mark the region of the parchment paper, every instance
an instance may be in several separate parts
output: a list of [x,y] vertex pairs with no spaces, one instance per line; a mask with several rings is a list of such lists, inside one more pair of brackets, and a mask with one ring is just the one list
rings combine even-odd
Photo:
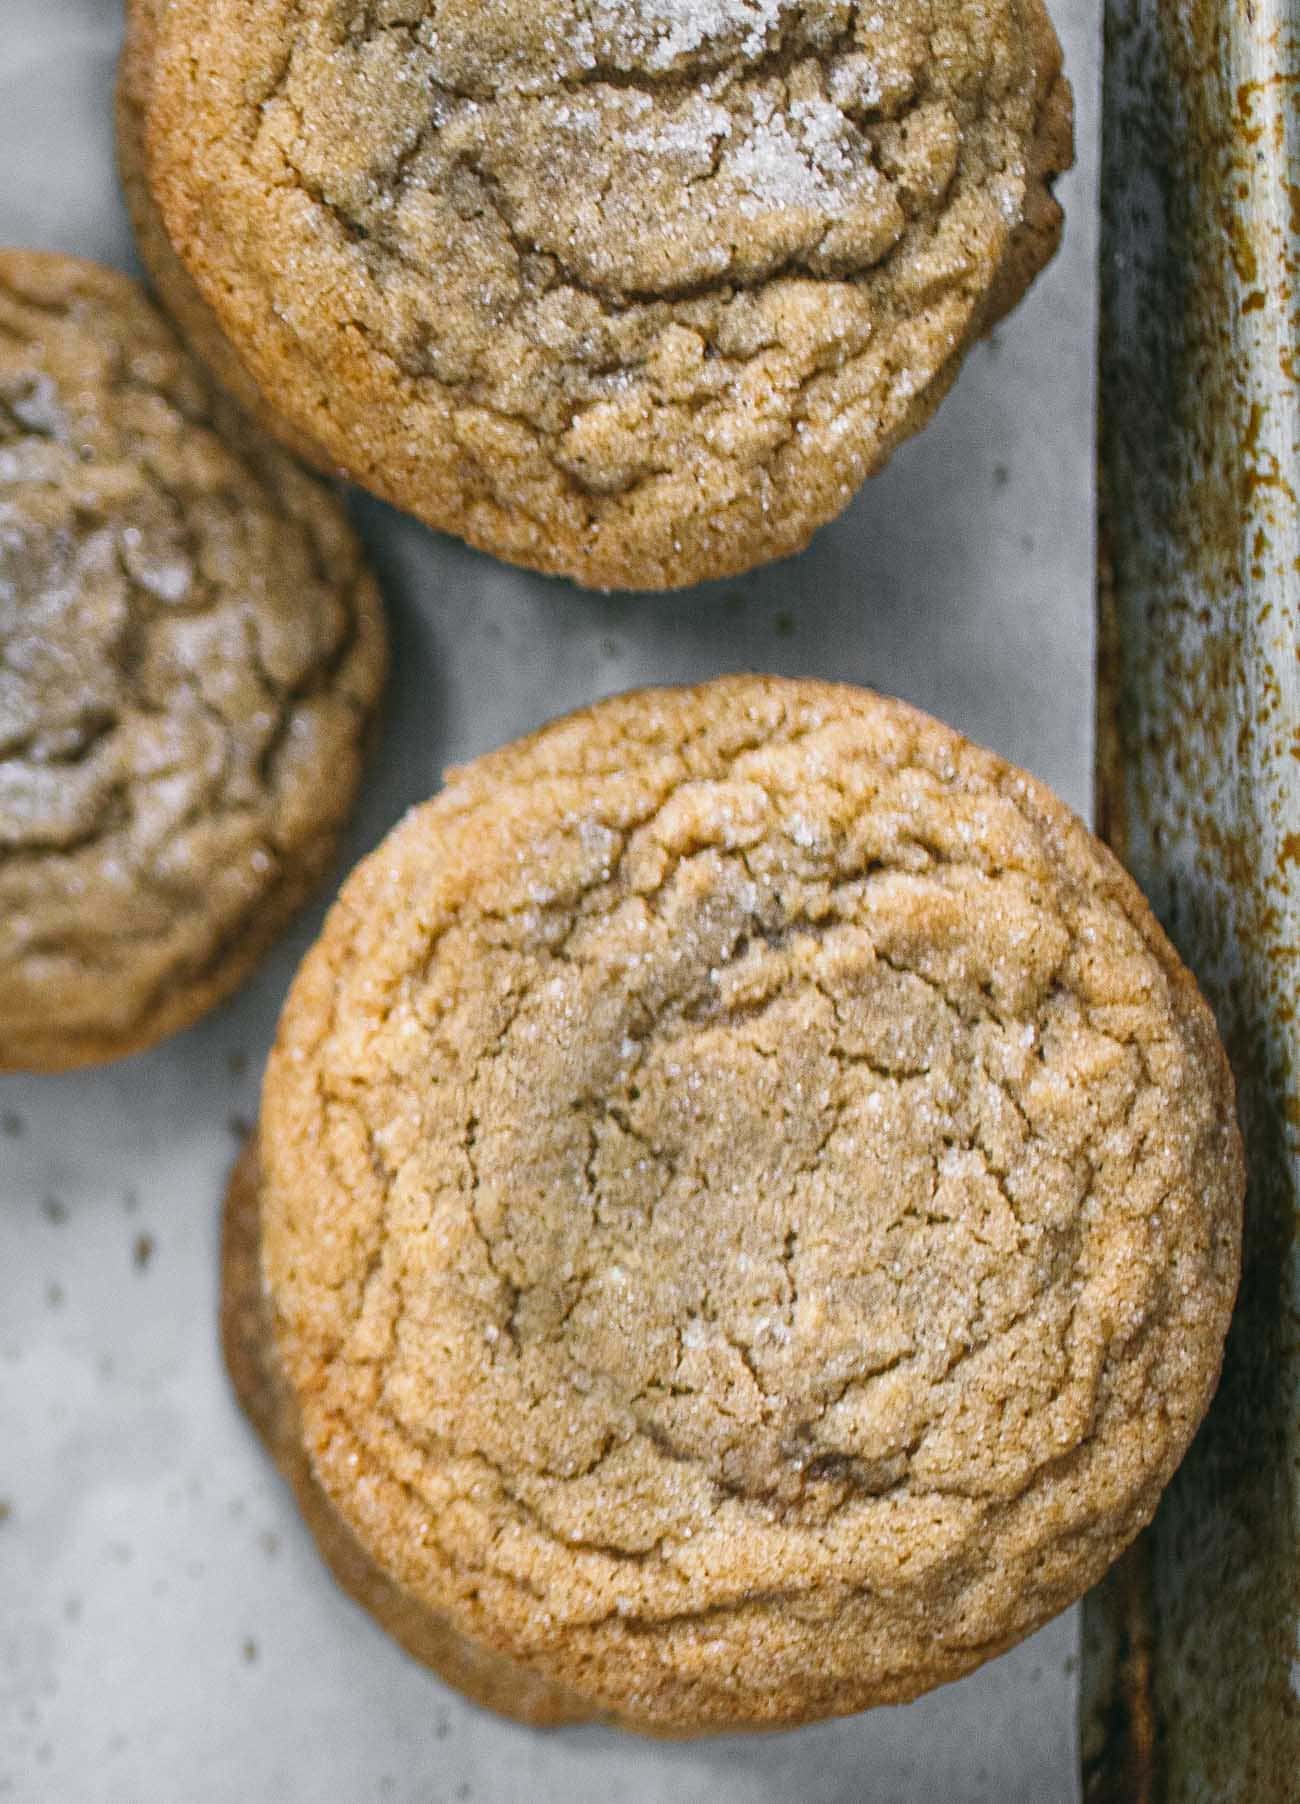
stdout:
[[[0,1080],[0,1798],[31,1804],[604,1804],[1068,1804],[1075,1796],[1074,1612],[975,1676],[914,1705],[794,1733],[661,1747],[595,1729],[538,1735],[478,1713],[411,1662],[329,1582],[284,1490],[233,1404],[219,1364],[215,1325],[218,1202],[289,977],[321,918],[317,906],[235,1002],[154,1054],[80,1077]],[[396,663],[385,735],[345,857],[350,863],[439,782],[440,770],[604,692],[746,667],[843,677],[902,694],[1025,765],[1086,811],[1091,780],[1097,0],[1054,0],[1079,107],[1080,167],[1060,187],[1069,218],[1063,252],[1024,305],[973,358],[936,420],[799,560],[673,598],[601,599],[500,566],[367,501],[357,508],[390,600]],[[0,241],[70,250],[131,268],[131,248],[113,174],[109,109],[120,0],[0,0]]]

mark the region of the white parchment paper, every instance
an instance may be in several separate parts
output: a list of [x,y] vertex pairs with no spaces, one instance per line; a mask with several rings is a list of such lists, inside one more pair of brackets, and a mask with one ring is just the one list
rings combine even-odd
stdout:
[[[477,1712],[411,1662],[335,1589],[226,1387],[216,1348],[218,1202],[290,973],[321,919],[317,906],[236,1001],[154,1054],[80,1077],[0,1080],[0,1799],[39,1804],[601,1804],[1065,1804],[1074,1798],[1074,1613],[968,1680],[913,1705],[794,1733],[661,1747],[600,1730],[533,1733]],[[901,693],[1034,771],[1085,812],[1091,787],[1095,154],[1097,0],[1054,0],[1078,103],[1080,166],[1060,187],[1069,217],[1064,250],[1023,306],[973,358],[937,419],[799,560],[674,598],[598,598],[502,567],[367,501],[357,509],[391,602],[396,665],[385,737],[346,854],[349,863],[439,783],[440,771],[585,700],[632,685],[747,667],[841,677]],[[0,0],[0,242],[65,249],[131,268],[131,247],[113,176],[110,106],[120,0]]]

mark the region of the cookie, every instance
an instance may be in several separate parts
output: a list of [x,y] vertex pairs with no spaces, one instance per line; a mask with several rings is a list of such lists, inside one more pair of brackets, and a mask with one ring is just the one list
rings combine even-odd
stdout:
[[[351,876],[291,989],[262,1093],[259,1202],[262,1293],[257,1356],[293,1398],[292,1450],[278,1455],[431,1631],[518,1667],[624,1726],[667,1735],[791,1723],[913,1697],[1011,1646],[1090,1586],[1148,1518],[1209,1402],[1237,1282],[1243,1173],[1230,1076],[1209,1011],[1123,869],[1049,791],[916,710],[846,686],[739,677],[605,701],[458,771]],[[429,1646],[416,1650],[456,1684],[456,1665]],[[504,1682],[485,1701],[515,1710]]]
[[800,548],[934,411],[972,340],[1015,301],[1055,248],[1061,225],[1050,182],[1071,160],[1071,108],[1057,41],[1040,0],[885,0],[870,10],[831,0],[454,0],[368,5],[354,0],[185,0],[133,0],[129,58],[143,173],[169,243],[270,409],[375,493],[499,556],[593,586],[663,588],[736,572]]
[[265,441],[218,391],[129,279],[71,258],[0,250],[0,1069],[61,1069],[138,1051],[195,1020],[241,981],[322,876],[351,805],[384,673],[385,639],[378,595],[338,499]]

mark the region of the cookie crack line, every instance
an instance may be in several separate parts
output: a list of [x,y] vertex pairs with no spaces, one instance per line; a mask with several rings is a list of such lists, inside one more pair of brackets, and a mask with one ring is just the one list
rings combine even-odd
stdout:
[[[545,258],[556,270],[540,291],[521,287],[505,317],[511,321],[542,294],[563,290],[596,301],[607,317],[614,318],[634,310],[757,293],[783,281],[797,280],[830,287],[855,287],[880,278],[892,260],[906,254],[906,232],[873,258],[843,268],[819,269],[816,262],[837,222],[837,208],[830,210],[819,242],[748,274],[734,267],[693,281],[650,285],[594,283],[554,248],[533,242],[518,226],[507,203],[500,177],[487,166],[488,150],[458,152],[450,167],[468,169],[475,177],[510,243],[519,273],[527,263]],[[400,243],[388,218],[371,207],[348,206],[332,195],[281,146],[279,152],[304,196],[332,217],[348,244],[373,248],[419,277],[428,276],[427,266]],[[391,198],[409,188],[420,156],[447,126],[436,107],[391,162],[373,171],[381,191]],[[871,123],[899,127],[929,101],[930,91],[923,70],[905,106],[873,119]],[[836,107],[841,120],[861,133],[863,165],[884,178],[864,120],[848,108]],[[712,150],[713,167],[690,176],[684,184],[689,189],[716,176],[725,146],[720,137]],[[478,97],[434,80],[433,89],[447,99],[478,103]],[[606,86],[616,91],[635,84],[603,81],[594,74],[588,82],[559,87],[558,92],[578,92],[582,86]],[[295,113],[300,138],[307,139],[307,120],[296,104],[282,91],[277,97]],[[255,139],[264,130],[266,101],[260,101]],[[790,59],[779,59],[772,73],[789,73]],[[616,176],[611,169],[608,185],[596,198],[602,205]],[[544,101],[548,93],[528,91],[528,100]],[[804,58],[825,67],[834,59],[830,52],[824,59]],[[513,418],[484,399],[479,404]],[[737,190],[742,207],[747,194]]]
[[[677,98],[692,98],[703,89],[722,94],[735,79],[757,82],[788,74],[798,63],[813,62],[824,70],[855,47],[861,0],[845,0],[845,21],[830,37],[799,37],[800,21],[789,31],[770,23],[762,34],[762,49],[744,54],[690,54],[661,69],[595,58],[576,73],[556,78],[528,76],[508,85],[458,86],[441,74],[431,79],[439,92],[457,100],[480,104],[506,98],[541,101],[567,96],[597,86],[636,91],[657,98],[667,94]],[[429,47],[421,35],[422,25],[406,20],[378,21],[368,7],[366,17],[356,29],[345,29],[336,41],[336,47],[358,51],[379,37],[401,37],[414,49]],[[270,84],[257,92],[252,104],[260,107],[283,95],[293,72],[293,58],[306,47],[304,0],[295,0],[294,15],[297,22],[283,65],[277,69]],[[597,24],[589,7],[586,20],[592,28]],[[712,87],[719,77],[729,78],[722,88]]]
[[[760,291],[771,283],[791,279],[844,286],[875,278],[899,251],[899,239],[880,256],[852,269],[825,271],[814,266],[821,244],[768,265],[750,276],[734,269],[687,283],[640,288],[633,284],[595,285],[551,249],[531,242],[518,228],[505,201],[499,178],[485,166],[485,152],[460,154],[459,164],[473,171],[509,240],[519,266],[542,255],[555,263],[560,278],[550,280],[544,293],[559,287],[599,302],[611,316],[645,306],[668,305]],[[371,243],[415,274],[426,274],[424,266],[397,242],[383,217],[374,220],[367,211],[343,205],[281,150],[303,193],[332,217],[349,242]],[[852,6],[849,22],[831,44],[815,52],[782,50],[739,71],[747,78],[763,79],[786,74],[799,62],[814,63],[824,71],[853,45],[857,6]],[[436,108],[390,165],[374,171],[382,189],[390,195],[404,186],[421,151],[445,126]],[[899,124],[927,103],[930,80],[922,68],[906,106],[879,116],[879,123]],[[553,93],[578,92],[582,86],[628,86],[626,82],[604,82],[595,71],[583,83],[561,84],[554,90],[527,90],[527,100],[540,102]],[[445,98],[479,104],[485,97],[449,86],[435,77],[432,88]],[[294,110],[301,136],[306,136],[306,117],[282,89],[276,95]],[[862,119],[849,107],[835,107],[845,125],[861,125]],[[511,317],[536,297],[522,290],[511,310]],[[871,140],[864,137],[868,166],[879,170]],[[509,419],[515,417],[481,397],[478,404]],[[699,81],[686,81],[683,93],[699,93]],[[269,100],[259,100],[255,108],[262,115]],[[292,54],[283,80],[287,83],[292,67]],[[827,221],[827,234],[835,227],[833,214]],[[688,186],[706,177],[694,176]]]
[[[554,264],[558,274],[544,289],[529,291],[521,287],[510,308],[495,318],[495,325],[511,322],[542,295],[565,291],[597,302],[607,318],[614,319],[637,310],[759,293],[787,280],[827,287],[852,287],[881,274],[904,241],[900,239],[875,262],[851,272],[818,269],[807,259],[817,255],[817,247],[771,264],[750,276],[733,270],[687,283],[642,289],[635,286],[598,286],[558,258],[555,252],[531,243],[512,221],[501,195],[499,179],[466,153],[459,162],[479,180],[519,262],[543,258]],[[427,278],[428,267],[398,242],[380,221],[374,223],[328,195],[322,186],[288,158],[284,157],[303,196],[333,219],[347,243],[363,251],[371,246],[415,275]],[[434,381],[452,391],[472,390],[475,378],[455,381],[407,366],[392,347],[376,343],[376,348],[409,377]],[[530,416],[511,411],[477,394],[474,403],[505,419],[531,422]],[[374,329],[355,319],[351,322],[373,339]]]
[[[701,1576],[681,1564],[680,1556],[690,1550],[695,1534],[674,1535],[666,1531],[649,1547],[634,1547],[562,1530],[520,1491],[503,1466],[479,1449],[468,1456],[474,1465],[489,1473],[517,1520],[530,1526],[544,1541],[566,1554],[598,1556],[621,1568],[665,1567],[688,1592],[698,1586]],[[758,1496],[717,1481],[712,1486],[719,1503],[732,1502],[748,1508],[767,1525],[793,1525],[815,1541],[824,1541],[840,1515],[883,1503],[906,1490],[914,1499],[956,1500],[984,1507],[998,1500],[999,1492],[981,1495],[959,1485],[916,1482],[909,1468],[876,1489],[841,1500],[824,1519],[809,1523],[787,1501],[771,1494]],[[574,1626],[597,1627],[612,1620],[667,1625],[743,1612],[778,1592],[745,1585],[732,1597],[707,1604],[653,1611],[634,1609],[619,1601],[603,1612],[566,1618]],[[1065,1470],[1089,1456],[1085,1438],[1045,1456],[1026,1477],[1016,1496],[1022,1508]],[[547,1590],[526,1580],[518,1571],[484,1561],[468,1563],[451,1553],[428,1531],[421,1538],[434,1543],[450,1568],[463,1575],[480,1574],[521,1587],[536,1603],[549,1603]],[[432,1523],[436,1513],[415,1486],[391,1465],[379,1462],[384,1475],[408,1494],[423,1522]],[[675,1448],[665,1439],[646,1428],[637,1430],[641,1438],[654,1442],[671,1462],[697,1466],[698,1459]],[[607,1463],[618,1444],[613,1433],[581,1476],[589,1477]],[[835,1588],[845,1596],[872,1596],[879,1587],[868,1581],[847,1581]],[[778,1593],[787,1598],[808,1598],[824,1590],[820,1584],[811,1583]],[[401,1439],[407,1430],[376,1404],[375,1414]],[[903,1451],[908,1462],[918,1453],[924,1440],[924,1430]],[[1151,1320],[1144,1332],[1152,1332],[1167,1316],[1167,1309]],[[1047,1408],[1065,1391],[1068,1376],[1046,1402]],[[1066,1339],[1073,1325],[1076,1304],[1065,1327]],[[1014,1317],[1017,1324],[1028,1311]]]

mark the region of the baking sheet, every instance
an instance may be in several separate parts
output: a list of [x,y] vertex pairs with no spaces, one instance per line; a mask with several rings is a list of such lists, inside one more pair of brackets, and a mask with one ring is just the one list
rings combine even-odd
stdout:
[[1098,790],[1104,834],[1135,876],[1214,1009],[1234,1073],[1249,1170],[1241,1284],[1215,1402],[1151,1526],[1086,1604],[1083,1667],[1085,1796],[1102,1804],[1294,1804],[1300,1796],[1300,1334],[1300,890],[1294,878],[1300,838],[1300,512],[1300,325],[1295,280],[1300,263],[1300,112],[1300,0],[1108,0],[1102,176],[1100,513],[1107,532],[1102,556]]
[[[217,1212],[225,1173],[255,1108],[259,1072],[289,976],[321,919],[318,905],[235,1002],[154,1054],[79,1077],[0,1080],[0,1799],[81,1804],[350,1804],[391,1799],[403,1804],[590,1804],[616,1796],[628,1804],[1067,1804],[1076,1797],[1074,1611],[974,1677],[910,1706],[788,1734],[660,1747],[597,1729],[534,1733],[477,1712],[412,1663],[334,1588],[223,1381],[215,1335]],[[345,852],[350,863],[439,782],[440,770],[594,697],[643,682],[695,679],[743,667],[848,678],[905,695],[1032,770],[1086,812],[1092,767],[1095,162],[1099,0],[1055,0],[1078,107],[1080,165],[1059,189],[1069,215],[1064,250],[1019,311],[973,358],[936,420],[798,561],[670,598],[599,598],[502,567],[367,501],[357,508],[390,601],[396,660],[385,736]],[[113,180],[109,107],[120,0],[0,0],[0,242],[65,249],[131,268],[129,237]]]

